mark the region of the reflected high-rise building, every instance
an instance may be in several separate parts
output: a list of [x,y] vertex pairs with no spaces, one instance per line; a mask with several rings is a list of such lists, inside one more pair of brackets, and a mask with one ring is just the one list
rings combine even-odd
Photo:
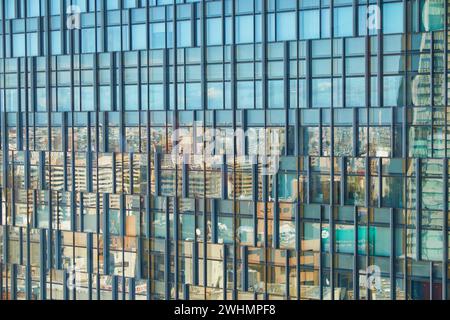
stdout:
[[448,95],[449,4],[447,0],[310,1],[292,0],[40,0],[0,0],[0,299],[35,300],[188,300],[275,299],[304,300],[391,300],[448,299],[449,124]]

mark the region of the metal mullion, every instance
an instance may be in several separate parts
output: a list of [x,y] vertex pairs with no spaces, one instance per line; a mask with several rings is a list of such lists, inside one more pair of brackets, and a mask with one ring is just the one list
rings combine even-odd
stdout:
[[353,222],[354,232],[354,242],[353,247],[354,245],[353,266],[352,264],[353,271],[352,276],[353,274],[353,282],[354,300],[359,300],[359,285],[360,287],[359,280],[359,269],[358,265],[359,265],[358,261],[359,257],[359,225],[358,220],[359,216],[358,211],[358,209],[355,205],[354,210]]
[[[444,233],[443,238],[444,240],[443,261],[442,294],[443,301],[448,299],[448,233],[448,169],[446,169],[444,186],[447,186],[447,187],[444,191],[444,195],[446,195],[444,206]],[[444,51],[444,66],[445,88],[449,87],[448,86],[448,43],[449,45],[448,17],[447,17],[449,10],[448,1],[444,1],[445,22],[444,27],[445,42]],[[445,137],[447,136],[448,128],[448,115],[445,111]],[[448,106],[448,90],[444,90],[444,100],[445,106]],[[449,157],[448,156],[448,142],[446,138],[444,139],[445,153],[445,157]],[[446,163],[444,164],[444,168],[447,167],[448,162],[447,158],[445,158]]]
[[[123,243],[125,243],[126,233],[126,194],[122,193],[119,200],[120,204],[120,235],[122,239]],[[121,296],[122,300],[125,300],[125,291],[126,293],[125,284],[125,248],[123,245],[121,249],[122,269],[121,267],[122,275],[122,289]],[[124,164],[122,158],[122,169],[123,171]]]
[[[206,73],[207,69],[207,55],[206,18],[206,1],[202,0],[201,4],[202,8],[201,25],[201,84],[201,94],[202,98],[201,101],[203,116],[203,133],[205,133],[206,127],[206,109],[208,108],[207,91]],[[204,266],[203,270],[204,274],[203,278],[204,282],[205,292],[206,297],[207,282],[208,272],[207,274],[208,263],[207,265],[208,260],[207,229],[207,207],[206,184],[206,154],[203,154],[203,162],[202,160],[203,168],[203,177],[204,181],[203,194],[203,208],[204,206],[203,215],[203,225],[204,235],[203,243],[204,261],[203,259]],[[203,150],[206,150],[206,141],[203,141],[204,146]],[[195,110],[194,112],[194,118],[195,116]]]
[[[64,172],[68,173],[68,164],[67,155],[69,142],[68,139],[68,126],[67,112],[62,112],[62,121],[61,125],[62,137],[62,149],[64,154],[63,159],[63,166]],[[68,188],[68,181],[67,174],[65,174],[63,178],[63,190],[67,192],[69,191]],[[73,137],[73,133],[72,131],[72,135]]]
[[[39,243],[40,247],[40,294],[41,300],[46,300],[46,264],[46,242],[47,244],[46,237],[46,230],[44,229],[40,229],[40,235],[39,233],[40,239]],[[50,252],[47,253],[51,256]]]
[[[3,298],[4,295],[3,290],[3,275],[4,269],[3,271],[4,267],[3,269],[4,264],[2,263],[0,263],[0,301],[1,301],[5,300]],[[28,289],[28,286],[27,287]]]
[[[25,282],[26,290],[25,295],[26,293],[27,300],[31,300],[31,287],[32,289],[31,280],[31,243],[30,245],[31,238],[30,234],[32,226],[30,222],[30,217],[27,217],[26,235],[26,244],[27,248],[26,253],[26,265],[25,263],[26,271],[26,275]],[[33,209],[35,200],[33,192],[27,191],[27,212],[30,208]],[[30,207],[30,203],[31,201],[32,205]],[[1,277],[1,271],[0,273],[0,279]],[[33,197],[32,199],[30,198]],[[0,294],[1,296],[1,291]]]
[[[25,295],[27,300],[31,300],[32,298],[32,285],[31,270],[31,266],[29,262],[28,261],[25,267],[26,268],[25,281]],[[29,233],[29,229],[27,226],[27,252],[30,251],[30,246],[29,239],[30,241]],[[0,267],[0,276],[2,271]],[[0,287],[2,286],[1,280],[0,282]],[[2,294],[1,289],[0,290],[0,295]],[[0,278],[2,278],[1,275]]]
[[[331,93],[330,116],[330,207],[329,218],[330,260],[330,278],[331,300],[335,300],[335,293],[334,274],[335,270],[334,265],[335,252],[334,217],[335,194],[334,189],[335,170],[334,163],[335,159],[334,146],[335,142],[334,127],[335,127],[334,120],[334,71],[333,65],[334,59],[334,0],[330,0],[330,24],[331,30],[330,34],[331,40],[331,61],[332,65],[331,76]],[[342,171],[344,168],[341,168]]]
[[218,221],[217,206],[217,200],[215,199],[211,199],[211,225],[212,225],[211,229],[211,233],[212,243],[214,244],[218,244],[218,230],[217,225]]
[[311,204],[312,202],[311,196],[312,184],[312,170],[311,165],[312,167],[311,160],[311,156],[309,155],[307,155],[307,169],[306,167],[307,175],[307,190],[306,194],[307,198],[306,200],[306,204]]
[[421,198],[422,194],[422,167],[421,158],[415,159],[416,183],[416,214],[415,218],[416,238],[416,260],[419,261],[421,260],[421,255],[422,247],[421,249],[422,215],[422,202]]
[[[442,300],[448,300],[448,226],[448,202],[449,198],[448,191],[448,143],[447,138],[444,138],[444,143],[445,153],[443,162],[443,179],[444,177],[443,190],[444,200],[443,207],[443,246],[442,269]],[[444,50],[444,78],[445,88],[449,87],[448,86],[448,14],[448,1],[444,1],[445,22],[444,27],[444,37],[445,41]],[[444,111],[445,122],[444,137],[447,137],[448,127],[448,113]],[[448,106],[448,90],[444,88],[444,100],[445,106]]]
[[435,54],[434,46],[435,38],[435,34],[432,30],[432,32],[430,32],[430,95],[431,117],[431,153],[432,157],[433,157],[435,153],[434,146],[435,148],[434,137],[434,127],[435,113],[434,92],[433,87],[434,89],[434,80],[435,70],[434,72],[435,60],[434,56]]
[[[379,107],[383,107],[384,105],[384,93],[383,88],[384,90],[383,71],[383,38],[384,40],[383,33],[383,29],[381,25],[377,32],[378,50],[377,54],[378,58],[378,68],[377,72],[378,90],[378,103]],[[377,2],[378,8],[382,8],[382,0],[377,0]],[[381,9],[379,13],[380,17],[380,21],[383,21],[383,14]]]
[[118,299],[118,276],[116,275],[112,275],[111,277],[112,285],[111,283],[112,289],[112,299],[113,301],[117,301]]
[[[365,237],[366,245],[365,251],[366,257],[366,280],[369,279],[368,271],[369,267],[371,264],[371,260],[370,239],[370,235],[371,223],[370,219],[371,209],[367,208],[366,207],[367,213],[367,220],[366,239]],[[371,293],[371,289],[369,285],[366,285],[366,294],[367,300],[372,300]]]
[[393,157],[393,158],[397,157],[398,153],[396,149],[396,140],[395,133],[396,129],[397,113],[397,108],[392,107],[391,110],[392,115],[391,118],[391,124],[390,128],[391,132],[390,142],[391,152],[391,157]]
[[[101,43],[102,47],[96,49],[101,49],[96,51],[98,52],[101,50],[101,52],[107,52],[107,38],[106,21],[107,13],[106,2],[109,0],[100,0],[100,14],[102,19],[101,20],[100,27],[101,39]],[[98,31],[96,27],[96,34],[97,32]]]
[[[51,154],[50,150],[52,150],[51,137],[51,117],[53,101],[52,100],[52,70],[51,47],[50,24],[50,10],[49,3],[46,3],[44,21],[44,31],[47,35],[46,48],[45,52],[49,55],[45,58],[46,64],[46,81],[45,88],[46,86],[47,109],[47,130],[49,163],[51,162]],[[41,234],[41,241],[48,241],[47,244],[47,257],[44,256],[42,260],[47,262],[43,265],[44,269],[41,270],[41,277],[40,281],[41,289],[41,297],[44,301],[46,298],[46,276],[47,270],[52,268],[51,258],[53,254],[52,249],[53,219],[52,196],[50,188],[51,184],[51,176],[50,174],[48,185],[46,186],[48,198],[49,222],[48,234],[47,235],[48,239],[44,240],[45,233]],[[45,156],[42,164],[43,172],[45,172]],[[43,242],[41,249],[46,246]],[[62,31],[60,35],[64,36]],[[63,30],[62,25],[60,30]],[[44,156],[44,153],[40,154]],[[41,178],[45,178],[45,175]],[[62,17],[64,13],[62,13]],[[51,278],[51,271],[50,276]]]
[[[290,125],[289,121],[290,101],[289,91],[290,85],[290,53],[289,51],[290,47],[289,42],[286,41],[283,43],[284,47],[284,73],[283,71],[284,77],[284,97],[285,119],[285,137],[286,145],[287,147],[290,142],[289,129]],[[289,156],[289,150],[286,146],[285,151],[285,156]]]
[[96,238],[96,243],[95,243],[97,251],[96,268],[97,269],[96,274],[96,299],[100,301],[100,236],[101,238],[100,233],[101,225],[102,221],[100,219],[100,204],[102,200],[100,200],[100,196],[97,192],[95,195],[96,211],[96,232],[98,235]]
[[25,80],[24,86],[25,88],[25,109],[23,113],[24,121],[24,126],[25,132],[21,132],[21,135],[25,134],[25,142],[24,140],[25,146],[24,145],[25,153],[25,189],[29,189],[29,178],[30,180],[29,171],[29,164],[30,166],[29,157],[30,145],[29,141],[30,137],[29,132],[29,120],[28,115],[30,114],[29,97],[30,92],[28,90],[28,86],[30,85],[28,81],[28,71],[29,67],[28,60],[30,58],[26,57],[24,62],[25,66],[24,74]]
[[11,300],[17,300],[17,266],[16,264],[12,264],[11,266],[10,277],[11,295]]
[[352,3],[353,17],[354,21],[353,26],[353,37],[358,37],[358,32],[359,18],[359,14],[358,0],[353,0]]
[[[111,112],[113,112],[117,111],[117,92],[116,85],[117,65],[116,56],[114,52],[109,52],[107,53],[110,57],[110,68],[109,72],[110,82],[109,80],[110,94],[109,104],[111,107]],[[107,114],[107,110],[103,113]]]
[[382,158],[378,158],[377,161],[378,161],[377,166],[378,164],[378,179],[377,183],[378,189],[378,207],[381,208],[383,207],[382,191],[383,186],[383,182],[382,178],[383,174],[383,160]]
[[[366,123],[366,140],[365,173],[365,187],[366,191],[365,196],[365,207],[367,211],[366,242],[366,255],[365,260],[367,269],[370,264],[370,211],[369,207],[370,203],[370,177],[371,179],[370,170],[370,119],[371,97],[371,78],[372,78],[371,61],[372,57],[369,31],[365,38],[365,81],[366,97],[365,101],[366,117],[365,119]],[[378,66],[378,101],[380,107],[382,104],[382,98],[380,98],[380,76],[381,78],[380,70],[380,66]],[[355,227],[356,225],[355,234],[359,237],[358,231],[359,226],[358,215],[355,215]],[[380,38],[381,30],[378,31],[378,55],[380,55],[380,42],[381,42]],[[366,292],[366,299],[371,300],[370,289],[367,285]],[[357,260],[358,254],[358,245],[354,248],[356,253],[355,257]],[[377,0],[378,9],[380,7],[380,0]],[[354,267],[357,267],[358,261],[355,261]],[[359,240],[357,237],[355,240],[357,245]],[[359,297],[359,287],[358,285],[358,295]],[[380,58],[377,64],[380,64]],[[359,285],[359,277],[358,279],[358,283]]]
[[252,163],[253,189],[253,201],[252,207],[254,235],[253,239],[253,247],[257,247],[258,242],[257,238],[258,219],[257,210],[257,206],[259,195],[258,165],[258,161],[256,155],[254,158],[255,160],[252,159]]
[[[295,246],[296,260],[296,290],[297,300],[301,300],[301,280],[300,282],[301,274],[301,269],[300,264],[301,266],[302,244],[301,223],[301,214],[302,210],[301,203],[299,199],[297,199],[297,204],[295,208],[295,221],[296,237],[295,242],[296,248]],[[300,176],[300,168],[301,168],[300,164],[302,158],[297,158],[298,171],[298,176]],[[300,182],[297,185],[297,191],[300,196]]]
[[320,233],[319,231],[320,234],[319,239],[320,237],[319,244],[319,294],[319,300],[324,300],[323,276],[323,257],[322,253],[323,249],[323,244],[321,240],[321,235],[323,228],[323,220],[324,208],[321,204],[320,207],[320,218],[319,223],[320,229],[319,227]]
[[249,291],[248,290],[248,247],[246,246],[241,246],[240,248],[241,253],[242,267],[241,272],[242,290],[245,292]]
[[435,262],[431,261],[429,263],[429,296],[430,294],[429,300],[433,301],[433,291],[434,275],[433,273],[434,263]]
[[[138,115],[139,145],[139,153],[141,153],[142,147],[141,126],[142,128],[142,77],[141,75],[142,67],[141,63],[142,51],[138,51],[137,54],[137,84],[138,94],[137,98],[138,106]],[[147,75],[147,83],[148,81],[149,80]],[[148,58],[147,61],[148,63]]]
[[[110,255],[109,248],[110,237],[109,218],[109,195],[108,193],[104,193],[102,198],[103,208],[102,225],[103,223],[103,256],[104,258],[103,275],[109,275],[110,273],[110,268],[109,264],[104,262],[110,261],[109,260]],[[97,290],[99,290],[100,289],[98,286]],[[100,247],[97,248],[100,249]]]
[[[92,161],[92,133],[91,131],[92,121],[91,117],[93,113],[89,112],[87,114],[87,144],[88,148],[86,154],[86,192],[88,193],[92,193],[93,191],[93,183],[92,174],[93,170]],[[97,117],[96,119],[96,125],[98,122]],[[84,230],[84,224],[83,224],[83,228],[80,230]],[[83,218],[81,221],[83,222]],[[83,198],[82,196],[81,199]]]
[[[126,149],[126,141],[125,118],[125,107],[124,84],[124,72],[123,51],[115,54],[117,59],[116,64],[115,73],[118,72],[117,86],[118,88],[118,97],[117,101],[119,102],[117,109],[119,112],[119,128],[120,132],[119,143],[119,147],[120,153],[124,153]],[[122,164],[122,175],[123,173],[124,167]],[[123,156],[121,161],[123,162]],[[122,183],[123,185],[123,180]]]
[[93,296],[92,295],[92,277],[94,268],[93,267],[93,234],[91,233],[87,233],[87,243],[86,247],[87,253],[87,263],[88,283],[88,292],[89,300],[92,300]]
[[165,242],[164,265],[164,272],[165,294],[165,301],[169,301],[171,297],[170,290],[170,282],[169,284],[170,276],[169,277],[170,269],[170,211],[169,198],[165,196],[164,200],[165,206],[165,223],[166,227],[165,238]]
[[[236,57],[236,33],[235,35],[236,27],[236,2],[232,0],[231,7],[232,12],[231,23],[231,57],[230,62],[232,70],[231,75],[231,97],[232,119],[232,124],[233,132],[236,132],[236,122],[237,92]],[[232,300],[236,300],[238,296],[237,293],[238,290],[237,285],[237,274],[238,270],[237,259],[238,254],[237,253],[238,247],[236,242],[236,238],[234,236],[232,248],[233,252],[233,277]],[[236,173],[237,153],[236,155],[237,145],[236,136],[234,136],[233,141],[233,148],[234,152],[233,157],[233,172],[232,172],[234,181],[236,181]],[[233,219],[236,223],[236,193],[233,193]],[[257,223],[255,229],[255,233],[257,233]],[[254,212],[254,213],[256,217],[256,212]],[[225,58],[224,63],[225,65]]]
[[[179,230],[180,226],[179,222],[178,203],[178,166],[176,163],[175,168],[176,172],[174,206],[174,250],[174,274],[175,300],[179,300],[179,272],[180,268],[179,261]],[[178,93],[178,89],[177,85],[178,81],[178,75],[177,71],[178,63],[178,48],[177,44],[178,40],[177,27],[177,4],[174,2],[172,7],[173,11],[173,59],[173,100],[175,113],[173,126],[175,131],[178,127],[178,99],[177,101]],[[188,183],[188,170],[183,163],[183,183]],[[182,197],[189,194],[182,193]],[[187,182],[184,182],[186,177]],[[185,178],[184,173],[187,175]]]
[[[413,22],[416,30],[415,30],[418,34],[421,30],[420,31],[421,19],[421,15],[419,14],[417,14],[416,18]],[[418,6],[420,5],[419,0],[416,0],[416,2]],[[417,12],[419,13],[420,12],[420,8],[417,8]],[[404,4],[407,0],[403,0]],[[408,29],[405,29],[405,33],[407,30]],[[444,2],[446,2],[445,0]],[[412,8],[411,9],[412,11]],[[406,18],[406,15],[405,16]]]
[[312,65],[311,40],[306,40],[305,44],[306,46],[306,62],[305,60],[306,68],[306,89],[307,99],[306,108],[308,109],[312,108]]
[[[226,19],[225,8],[225,1],[222,1],[221,6],[221,14],[222,32],[221,36],[222,40],[222,77],[221,82],[222,80],[222,89],[224,93],[226,90],[226,83],[225,79],[226,67],[225,57],[226,53],[226,32],[225,23]],[[223,94],[222,99],[222,109],[225,109],[226,103],[226,94]],[[213,125],[214,131],[216,128],[216,119],[215,121],[216,114],[215,110],[211,112],[213,112],[214,122],[214,127]],[[194,39],[193,37],[190,39]],[[192,27],[191,30],[193,30]]]
[[[261,29],[262,41],[261,47],[262,51],[261,55],[262,67],[262,106],[264,109],[264,126],[265,130],[264,135],[264,141],[267,142],[268,112],[267,113],[268,101],[268,97],[267,93],[268,89],[268,79],[267,75],[268,65],[268,51],[267,38],[268,34],[267,27],[267,0],[262,0],[261,24],[262,30]],[[269,198],[268,193],[268,175],[263,175],[263,190],[264,212],[264,262],[265,277],[264,286],[264,296],[267,300],[268,278],[268,252],[269,248],[268,237],[268,202]],[[266,154],[264,154],[263,159],[264,159],[262,167],[263,174],[267,169],[267,161]],[[267,149],[263,151],[266,153]]]
[[[151,218],[151,198],[152,196],[151,183],[147,183],[146,198],[146,211],[147,219],[146,234],[149,239],[151,238],[151,228],[150,224]],[[147,143],[146,148],[146,152],[147,174],[147,181],[151,181],[151,156],[152,152],[150,143]],[[150,141],[150,111],[146,111],[146,137],[147,141]]]
[[[5,40],[5,46],[7,42],[7,47],[3,47],[5,48],[4,53],[5,51],[5,59],[8,58],[13,58],[13,39],[12,24],[12,20],[7,20],[5,26],[9,26],[8,27],[10,31],[9,33],[10,35],[9,39]],[[6,33],[6,30],[7,29],[2,29],[5,30],[4,33]],[[6,50],[9,49],[9,52]]]
[[[66,20],[65,1],[63,0],[54,0],[56,1],[60,1],[60,15],[59,19],[60,29],[60,35],[61,51],[62,55],[66,55],[67,54],[66,37]],[[48,21],[47,20],[50,15],[49,1],[46,1],[47,6],[46,11],[47,15],[45,17],[46,25],[48,25]],[[50,28],[44,31],[46,32],[47,36],[47,43],[51,42],[50,41],[50,34],[49,30]],[[51,49],[50,51],[47,46],[47,48],[46,52],[50,57]]]
[[402,238],[403,244],[403,252],[405,253],[403,270],[404,278],[403,277],[404,282],[405,300],[408,300],[408,284],[407,286],[408,280],[408,259],[407,244],[408,238],[407,234],[408,228],[408,220],[407,216],[408,212],[407,210],[403,210],[405,215],[405,219],[403,227],[403,240]]
[[[192,261],[193,267],[192,271],[193,275],[193,281],[192,281],[194,286],[198,286],[199,284],[198,266],[199,258],[199,254],[197,236],[194,236],[193,244],[192,249]],[[194,200],[194,207],[195,217],[194,215],[195,222],[195,226],[197,226],[197,221],[198,202]]]
[[273,229],[272,248],[275,249],[280,249],[280,234],[279,230],[280,226],[280,220],[279,222],[280,217],[279,206],[279,193],[277,181],[278,181],[278,174],[274,174],[272,179],[273,179],[272,183],[273,181],[272,187],[274,192],[273,213]]
[[[149,61],[150,55],[150,47],[149,34],[146,37],[146,59],[147,57],[146,66],[147,79],[146,88],[146,92],[148,104],[147,109],[145,113],[146,119],[146,138],[147,142],[146,146],[147,172],[147,181],[151,181],[152,176],[151,159],[152,150],[151,145],[149,142],[151,137],[151,124],[150,101],[149,97],[150,93],[150,65]],[[146,215],[147,219],[146,234],[148,238],[148,242],[147,240],[149,250],[148,257],[150,267],[152,261],[151,248],[151,237],[152,233],[151,230],[152,212],[151,208],[152,204],[152,196],[151,183],[147,183],[146,198]],[[149,266],[147,277],[148,277],[147,284],[147,299],[150,300],[151,298],[151,269]],[[146,29],[149,29],[149,2],[145,0],[145,21]],[[154,160],[154,170],[156,170],[156,157]],[[156,184],[155,187],[156,190]]]
[[[346,56],[347,48],[345,39],[342,39],[342,59],[341,57],[342,63],[342,107],[345,108],[346,106],[346,81],[347,77],[346,64]],[[332,71],[334,74],[334,56],[332,52]],[[353,110],[357,110],[356,108]]]
[[[53,212],[53,206],[54,208],[53,201],[54,195],[51,190],[46,191],[46,196],[48,200],[49,216],[49,225],[47,237],[46,242],[47,240],[47,247],[48,253],[46,257],[47,262],[46,266],[49,270],[52,269],[53,265],[52,261],[52,257],[54,253],[54,247],[52,246],[53,242],[54,229],[53,225],[55,222],[54,223]],[[60,229],[59,217],[57,215],[57,218],[56,222],[57,226],[56,230]],[[58,203],[58,194],[56,194],[56,200]],[[57,202],[57,206],[58,208],[58,204]]]
[[[127,19],[128,20],[126,25],[127,27],[127,44],[128,50],[122,50],[125,51],[133,51],[132,44],[132,34],[133,36],[132,29],[132,20],[131,9],[130,8],[123,10],[126,11]],[[123,27],[122,11],[121,13],[121,25],[122,35],[123,33]],[[123,40],[122,43],[122,49],[124,49],[123,46]]]
[[[448,77],[448,39],[449,35],[448,28],[448,20],[447,16],[448,10],[448,1],[444,1],[444,11],[446,16],[446,20],[444,24],[444,37],[445,41],[444,48],[444,88],[447,88],[449,80]],[[444,132],[444,138],[447,134],[448,130],[448,116],[447,112],[444,112],[445,125]],[[448,141],[445,137],[444,141],[445,156],[443,157],[448,157]],[[444,103],[447,109],[448,103],[448,90],[444,90]],[[447,289],[443,289],[443,297],[446,301]]]
[[[11,204],[16,204],[16,183],[15,178],[11,179],[11,186],[10,190],[11,198]],[[14,178],[15,170],[16,170],[15,157],[16,152],[12,151],[10,151],[11,155],[11,172]],[[16,207],[17,206],[13,205],[11,207],[10,215],[11,213],[11,224],[12,226],[16,226]]]
[[[407,158],[408,156],[408,110],[407,106],[408,90],[408,86],[405,85],[403,89],[403,98],[404,104],[402,112],[402,154],[402,158]],[[408,60],[411,59],[406,45],[405,50],[405,56],[403,68],[404,70],[404,78],[403,80],[406,85],[408,82]],[[403,0],[403,13],[405,18],[403,28],[406,33],[408,29],[408,21],[407,23],[408,11],[407,0]],[[410,6],[410,7],[412,11],[412,6]],[[394,133],[391,134],[394,135]]]
[[342,157],[338,160],[340,160],[341,174],[340,189],[340,206],[345,206],[345,200],[347,189],[347,171],[348,171],[346,166],[347,162],[347,158],[346,157]]
[[353,137],[352,146],[353,151],[352,154],[353,158],[357,158],[359,154],[358,146],[359,138],[359,110],[358,108],[354,108],[352,114],[353,117],[352,122],[352,139]]
[[[148,251],[148,257],[149,265],[146,276],[147,276],[147,293],[146,300],[152,300],[152,271],[150,266],[153,259],[151,252],[151,243],[152,233],[151,222],[153,218],[152,209],[152,201],[153,197],[151,187],[151,183],[147,183],[146,198],[146,210],[147,224],[146,228]],[[148,104],[146,112],[146,138],[147,142],[146,149],[148,170],[147,171],[147,181],[151,181],[152,175],[151,160],[152,156],[152,148],[149,142],[151,137],[151,130],[152,126],[151,123],[150,100],[149,98],[150,94],[150,58],[150,42],[147,38],[147,47],[146,49],[147,59],[146,63],[147,81],[146,91]],[[157,168],[157,160],[159,159],[156,152],[153,154],[155,177],[155,197],[158,196],[157,191],[158,191],[156,181],[156,173],[159,172]],[[148,30],[149,24],[149,4],[147,0],[145,3],[146,13],[146,27]],[[163,52],[163,57],[165,57],[165,52]]]
[[[21,60],[23,59],[26,68],[25,60],[26,61],[27,60],[27,56],[26,54],[24,58],[18,58],[18,65],[17,90],[18,110],[16,113],[17,117],[16,122],[16,132],[17,138],[16,147],[18,151],[19,152],[23,151],[23,133],[22,116],[21,118],[22,112],[22,104],[24,103],[22,98],[21,77],[21,73],[24,72],[24,80],[26,77],[26,69],[24,70],[21,69]],[[24,88],[25,94],[26,96],[26,88]],[[27,50],[26,48],[25,51]]]
[[226,244],[223,244],[223,271],[222,269],[223,275],[222,273],[223,281],[223,300],[226,301],[228,297],[227,290],[227,252],[228,250]]
[[[128,289],[129,287],[128,299],[131,301],[135,300],[136,293],[135,288],[135,282],[136,282],[135,278],[129,278],[128,281],[129,279]],[[126,292],[125,289],[125,283],[122,284],[123,291],[124,297]],[[126,298],[123,299],[126,300]]]
[[303,129],[301,126],[301,112],[300,108],[296,108],[295,110],[294,108],[294,115],[295,119],[294,124],[295,140],[294,138],[295,146],[294,155],[298,158],[303,158],[304,154],[303,149],[304,149],[303,136]]

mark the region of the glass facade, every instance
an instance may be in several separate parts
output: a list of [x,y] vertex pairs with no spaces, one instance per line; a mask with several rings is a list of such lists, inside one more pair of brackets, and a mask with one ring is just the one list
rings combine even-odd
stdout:
[[[0,0],[0,299],[37,300],[180,300],[284,299],[295,300],[389,300],[448,299],[448,245],[450,125],[448,101],[449,0]],[[267,158],[257,152],[277,149],[275,170],[268,170]],[[216,143],[211,151],[206,149],[212,132]],[[259,138],[238,140],[239,132]],[[180,156],[197,161],[173,161]],[[206,161],[210,151],[217,162]]]

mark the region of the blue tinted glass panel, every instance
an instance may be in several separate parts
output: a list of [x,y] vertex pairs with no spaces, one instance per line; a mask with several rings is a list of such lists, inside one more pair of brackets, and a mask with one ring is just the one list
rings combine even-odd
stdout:
[[243,43],[252,43],[254,40],[254,20],[253,16],[239,16],[237,17],[236,18],[236,41],[238,44]]
[[353,25],[354,21],[353,16],[353,11],[352,7],[345,7],[341,8],[334,8],[334,33],[335,37],[340,37],[351,36],[353,33]]

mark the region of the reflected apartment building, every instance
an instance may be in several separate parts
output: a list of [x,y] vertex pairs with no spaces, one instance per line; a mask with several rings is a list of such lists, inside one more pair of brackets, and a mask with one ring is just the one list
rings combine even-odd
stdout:
[[[0,0],[0,300],[205,300],[260,299],[315,300],[395,300],[448,299],[448,249],[449,173],[448,96],[449,0]],[[267,170],[267,159],[257,151],[278,149],[275,170]],[[217,133],[212,163],[206,147],[209,129]],[[265,141],[236,140],[235,132],[262,135]],[[177,153],[180,144],[187,148]]]

